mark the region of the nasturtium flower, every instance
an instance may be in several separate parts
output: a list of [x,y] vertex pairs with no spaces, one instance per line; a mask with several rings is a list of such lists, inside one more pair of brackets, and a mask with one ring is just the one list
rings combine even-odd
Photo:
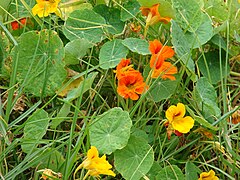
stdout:
[[159,67],[161,68],[156,69],[158,68],[154,68],[151,76],[153,78],[158,78],[159,76],[163,79],[165,79],[176,80],[175,76],[172,76],[178,72],[176,67],[174,66],[169,62],[165,62]]
[[139,94],[142,94],[147,88],[146,83],[145,83],[143,78],[140,72],[136,70],[132,71],[125,72],[124,76],[119,79],[118,80],[118,85],[117,90],[118,94],[124,98],[129,98],[133,100],[137,100],[139,98]]
[[219,179],[216,175],[215,177],[215,172],[212,170],[208,171],[210,172],[202,172],[200,175],[199,179],[197,180],[219,180]]
[[232,124],[236,124],[240,123],[240,110],[235,111],[232,115],[231,118],[231,120]]
[[132,64],[131,66],[130,63],[130,59],[122,59],[120,63],[118,64],[115,73],[116,71],[116,75],[117,79],[119,79],[124,76],[126,72],[133,71],[135,71]]
[[58,5],[61,0],[36,0],[37,2],[37,3],[32,9],[32,10],[33,15],[38,15],[40,17],[47,17],[49,14],[54,13],[58,14]]
[[16,21],[11,22],[11,26],[13,30],[15,30],[23,28],[22,24],[23,25],[27,25],[26,24],[27,19],[25,18],[23,18],[19,20],[21,24],[20,24]]
[[174,51],[171,47],[167,46],[163,46],[163,45],[159,40],[155,39],[154,41],[150,41],[149,44],[149,49],[152,55],[150,61],[150,67],[152,68],[156,68],[156,69],[160,68],[164,61],[169,58],[173,57],[175,52]]
[[171,18],[167,17],[162,17],[159,12],[159,5],[161,4],[155,4],[150,7],[141,7],[140,9],[142,13],[142,15],[147,17],[146,24],[146,26],[152,25],[158,22],[162,22],[166,24],[170,22]]
[[99,157],[99,154],[97,148],[93,146],[91,146],[91,150],[90,148],[87,153],[87,157],[77,168],[74,173],[74,176],[79,169],[83,168],[88,170],[87,174],[85,175],[84,179],[86,179],[86,177],[90,175],[91,176],[99,177],[100,174],[114,176],[114,178],[116,174],[111,170],[112,166],[106,159],[106,155],[104,155],[101,157]]
[[194,125],[194,121],[192,117],[188,116],[184,117],[186,112],[185,107],[185,105],[181,103],[178,103],[177,106],[173,105],[172,105],[167,109],[166,113],[167,123],[169,124],[168,129],[171,129],[179,131],[181,133],[188,133],[193,126]]

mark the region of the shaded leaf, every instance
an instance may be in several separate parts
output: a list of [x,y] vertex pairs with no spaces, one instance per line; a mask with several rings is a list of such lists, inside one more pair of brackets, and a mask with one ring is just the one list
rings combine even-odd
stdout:
[[187,162],[185,167],[186,175],[186,180],[189,180],[198,179],[198,173],[201,173],[201,171],[196,165],[191,162]]
[[96,118],[93,122],[89,129],[90,139],[91,145],[96,146],[100,153],[109,154],[110,154],[118,149],[121,149],[127,145],[129,137],[130,137],[130,131],[132,124],[132,122],[129,116],[128,112],[122,110],[121,108],[116,107],[109,110]]
[[110,34],[118,34],[122,32],[125,24],[120,20],[120,10],[116,8],[111,8],[105,5],[101,4],[96,6],[95,6],[93,10],[102,16],[106,21],[106,22],[109,26],[108,25],[107,29]]
[[125,7],[121,9],[121,19],[122,21],[126,21],[132,18],[137,15],[138,12],[140,12],[140,5],[138,1],[136,0],[131,0],[133,1],[129,1],[122,6]]

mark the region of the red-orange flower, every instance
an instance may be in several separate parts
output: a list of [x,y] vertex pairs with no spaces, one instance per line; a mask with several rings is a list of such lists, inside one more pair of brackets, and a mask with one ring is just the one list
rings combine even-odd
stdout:
[[150,67],[152,68],[154,67],[158,69],[163,63],[166,59],[173,57],[174,53],[175,53],[173,49],[171,47],[167,46],[163,46],[161,42],[159,40],[155,39],[154,41],[150,41],[149,44],[149,49],[152,55],[150,61]]
[[177,79],[172,75],[175,74],[178,72],[176,67],[174,66],[169,62],[165,62],[166,59],[173,57],[174,53],[175,53],[173,49],[171,47],[167,46],[163,46],[161,42],[155,39],[154,41],[150,41],[149,44],[149,49],[152,55],[150,61],[150,66],[153,70],[151,77],[154,78],[158,78],[160,75],[162,79],[168,79],[173,80]]
[[118,86],[117,90],[118,94],[124,98],[129,98],[133,100],[137,100],[139,98],[139,94],[142,94],[147,87],[142,76],[140,72],[136,70],[132,70],[134,71],[129,71],[125,72],[124,76],[119,79],[118,82]]
[[176,67],[174,66],[169,62],[165,62],[161,65],[159,69],[155,68],[153,70],[151,77],[154,78],[158,78],[160,75],[162,79],[167,79],[167,78],[171,80],[176,80],[176,79],[173,75],[177,73],[178,72]]
[[141,7],[140,10],[142,11],[142,15],[145,16],[147,16],[147,18],[146,22],[147,26],[150,25],[152,25],[158,22],[162,22],[166,24],[170,22],[171,18],[167,17],[161,17],[161,16],[158,10],[160,4],[157,4],[153,5],[153,6],[149,8],[150,7]]
[[133,65],[129,65],[130,63],[130,59],[122,59],[120,63],[118,65],[115,72],[116,72],[117,79],[119,79],[126,74],[124,73],[130,71],[135,71],[133,67]]
[[26,25],[26,18],[23,18],[19,20],[20,22],[21,23],[20,25],[17,21],[15,21],[11,22],[11,26],[13,30],[15,30],[23,28],[23,27],[21,24],[23,24],[24,25]]

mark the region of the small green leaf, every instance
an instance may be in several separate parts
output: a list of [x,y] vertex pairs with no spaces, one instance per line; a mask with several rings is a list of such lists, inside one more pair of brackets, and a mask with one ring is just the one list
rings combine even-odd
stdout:
[[117,150],[114,154],[115,166],[117,171],[120,172],[123,177],[127,180],[138,180],[146,174],[151,168],[154,161],[154,153],[152,147],[144,140],[140,138],[134,137],[136,136],[131,136],[128,142],[127,146],[120,150]]
[[162,168],[161,167],[157,161],[154,161],[152,167],[151,168],[146,175],[149,179],[150,180],[156,180],[156,177],[158,173]]
[[66,64],[66,65],[70,65],[79,64],[80,59],[85,56],[89,48],[93,47],[93,44],[89,43],[87,40],[83,39],[76,39],[66,44],[65,49],[65,56],[64,60]]
[[124,27],[124,23],[120,20],[120,10],[116,8],[111,8],[105,5],[101,4],[96,6],[95,6],[93,10],[99,14],[105,19],[108,26],[107,29],[110,34],[119,34],[123,31]]
[[162,100],[167,99],[175,92],[178,82],[176,79],[175,81],[169,80],[163,80],[160,78],[154,81],[152,87],[150,87],[149,94],[149,98],[151,98],[156,102],[158,102]]
[[116,108],[111,109],[108,111],[97,117],[93,122],[89,129],[90,139],[91,145],[96,146],[100,153],[109,154],[113,152],[118,149],[121,149],[127,145],[128,140],[130,136],[130,132],[132,124],[132,122],[129,116],[128,112],[124,111],[120,108],[116,107]]
[[138,0],[138,1],[141,5],[142,6],[146,7],[150,7],[155,4],[161,3],[163,0]]
[[167,166],[160,171],[156,177],[156,179],[167,180],[185,180],[185,178],[182,172],[178,167],[179,166],[173,165],[171,166]]
[[99,58],[100,66],[103,69],[107,69],[116,67],[118,65],[122,58],[126,58],[126,57],[128,53],[128,49],[122,44],[122,40],[118,39],[114,39],[116,40],[110,41],[104,44],[100,50]]
[[28,118],[26,123],[24,127],[24,136],[22,140],[22,145],[21,145],[23,152],[27,153],[36,148],[39,143],[39,142],[46,133],[49,123],[48,113],[42,109],[38,109],[40,110],[37,110]]
[[125,22],[126,21],[132,18],[137,15],[138,12],[140,12],[140,5],[137,0],[133,0],[129,1],[122,6],[125,7],[121,9],[121,20]]
[[85,9],[81,10],[76,10],[71,13],[68,18],[64,25],[64,29],[63,31],[66,37],[70,40],[74,40],[79,38],[88,40],[90,42],[96,43],[101,41],[106,38],[103,28],[107,26],[105,19],[97,13],[92,10],[88,9]]
[[127,47],[127,48],[133,52],[135,52],[139,54],[146,55],[151,54],[149,50],[149,44],[146,40],[142,39],[134,38],[127,38],[123,40],[122,44]]
[[55,31],[47,30],[43,30],[41,31],[32,31],[22,34],[19,38],[19,45],[12,50],[11,55],[14,61],[18,61],[17,72],[17,79],[24,88],[25,91],[33,94],[36,96],[49,96],[55,94],[55,92],[62,84],[66,77],[67,73],[64,67],[63,56],[64,58],[64,51],[63,44],[59,36]]

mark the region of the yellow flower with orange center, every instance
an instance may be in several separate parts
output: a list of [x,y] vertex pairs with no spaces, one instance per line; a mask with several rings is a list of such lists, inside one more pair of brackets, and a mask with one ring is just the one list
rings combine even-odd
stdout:
[[166,113],[167,123],[169,124],[168,128],[171,129],[173,129],[179,131],[181,133],[188,133],[193,126],[194,125],[194,121],[192,117],[188,116],[184,117],[186,112],[185,107],[185,105],[181,103],[178,103],[177,106],[173,105],[172,105],[167,109]]
[[57,13],[58,15],[58,5],[61,0],[36,0],[37,2],[37,3],[32,9],[33,16],[34,15],[38,15],[40,17],[46,17],[50,14],[53,13]]
[[215,172],[212,170],[208,171],[210,172],[202,172],[200,175],[199,179],[197,180],[219,180],[219,179],[216,175],[215,177]]
[[110,175],[115,177],[115,173],[111,170],[112,166],[106,159],[106,155],[104,155],[101,157],[99,157],[99,154],[97,148],[93,146],[91,146],[91,150],[90,148],[87,153],[87,157],[77,168],[74,173],[74,178],[75,176],[75,175],[79,169],[84,168],[88,170],[88,171],[84,178],[85,180],[89,175],[92,176],[99,177],[100,174],[106,175]]

